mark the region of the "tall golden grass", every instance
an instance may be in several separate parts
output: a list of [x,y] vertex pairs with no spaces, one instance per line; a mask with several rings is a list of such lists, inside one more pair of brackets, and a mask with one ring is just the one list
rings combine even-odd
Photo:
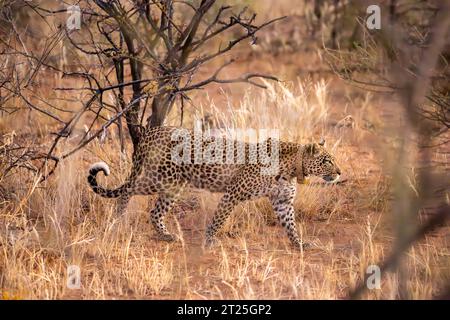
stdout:
[[[88,187],[86,176],[89,164],[100,159],[109,163],[113,174],[106,179],[99,177],[102,184],[115,187],[125,180],[130,168],[130,160],[120,155],[116,134],[112,129],[103,141],[97,140],[82,151],[62,162],[54,176],[40,184],[37,177],[31,178],[27,171],[17,171],[14,176],[1,181],[4,191],[0,200],[0,288],[3,298],[50,299],[166,298],[175,299],[341,299],[364,276],[367,266],[376,263],[387,254],[392,238],[389,213],[389,178],[383,174],[376,152],[367,142],[368,137],[376,139],[365,122],[377,123],[376,104],[369,94],[356,101],[349,98],[349,103],[360,104],[360,108],[353,109],[351,126],[338,121],[349,115],[341,112],[332,116],[331,86],[324,81],[274,85],[267,82],[268,90],[249,90],[237,104],[230,99],[227,107],[216,107],[212,99],[186,112],[184,125],[189,128],[196,119],[203,119],[207,109],[224,128],[279,128],[283,139],[303,143],[324,137],[342,169],[346,183],[333,186],[325,186],[313,180],[308,184],[299,186],[295,204],[298,226],[303,239],[314,244],[311,249],[301,252],[293,251],[282,228],[277,225],[268,202],[264,199],[245,203],[236,209],[221,234],[221,242],[214,250],[204,251],[202,247],[206,225],[211,217],[220,195],[197,190],[189,190],[167,218],[170,230],[180,236],[180,241],[171,244],[156,241],[149,220],[148,205],[153,206],[154,197],[134,197],[124,217],[114,216],[114,201],[97,197]],[[407,285],[413,299],[431,298],[449,278],[449,249],[448,236],[429,237],[408,252],[405,262],[408,273]],[[369,290],[364,298],[393,299],[397,297],[398,283],[396,275],[383,275],[381,289]],[[67,288],[67,268],[71,264],[81,268],[81,289]],[[179,121],[179,107],[174,107],[167,123],[177,125]],[[19,130],[13,123],[2,123],[2,132]],[[15,115],[16,121],[25,120],[26,113]],[[71,147],[69,143],[58,150],[62,152]]]

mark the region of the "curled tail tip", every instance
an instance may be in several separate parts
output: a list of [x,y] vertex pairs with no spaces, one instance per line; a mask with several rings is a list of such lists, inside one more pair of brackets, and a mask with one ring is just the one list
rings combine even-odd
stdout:
[[107,176],[110,174],[110,170],[108,165],[104,162],[99,162],[95,163],[90,167],[89,172],[90,174],[94,175],[99,171],[103,171],[106,177]]
[[110,173],[110,170],[107,164],[103,162],[99,162],[92,165],[89,170],[89,174],[87,178],[89,184],[94,192],[99,195],[103,197],[110,198],[117,198],[122,193],[122,188],[120,187],[116,189],[106,189],[98,184],[96,178],[97,172],[102,171],[107,177]]

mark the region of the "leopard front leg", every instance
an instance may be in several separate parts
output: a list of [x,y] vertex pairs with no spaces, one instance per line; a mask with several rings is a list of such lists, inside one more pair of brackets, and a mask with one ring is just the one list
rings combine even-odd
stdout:
[[281,185],[269,198],[272,205],[274,211],[278,218],[278,220],[287,233],[289,239],[296,249],[299,249],[307,247],[307,244],[302,242],[299,237],[295,222],[295,214],[293,204],[296,191],[296,187],[295,184],[289,184],[287,185]]
[[[219,203],[212,221],[207,228],[206,235],[206,246],[209,247],[214,244],[217,232],[221,229],[233,210],[239,203],[266,195],[272,180],[270,176],[266,175],[261,175],[259,167],[251,166],[243,168],[241,172],[235,178],[230,184]],[[248,183],[250,181],[253,183]]]
[[239,199],[236,194],[228,192],[224,194],[219,203],[211,223],[208,226],[206,232],[206,239],[205,243],[206,247],[211,247],[215,242],[215,237],[217,233],[223,226],[235,207],[243,199]]

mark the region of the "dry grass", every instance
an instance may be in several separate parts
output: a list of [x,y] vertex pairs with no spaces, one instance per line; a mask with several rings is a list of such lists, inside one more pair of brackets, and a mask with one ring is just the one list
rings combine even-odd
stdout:
[[[119,155],[115,132],[110,132],[103,143],[97,140],[84,151],[62,163],[54,176],[43,184],[29,178],[28,173],[20,170],[11,178],[1,181],[3,190],[0,201],[0,289],[4,298],[49,299],[81,298],[86,299],[131,298],[198,299],[342,299],[364,274],[367,266],[376,263],[388,253],[392,238],[389,213],[389,178],[382,173],[378,146],[382,143],[366,122],[377,124],[377,102],[368,96],[347,99],[348,109],[336,111],[330,97],[333,92],[327,83],[320,81],[271,86],[265,91],[249,90],[237,103],[230,98],[228,107],[215,108],[213,99],[203,102],[219,123],[227,128],[281,128],[284,140],[307,142],[324,136],[342,167],[347,183],[334,186],[325,186],[315,181],[299,187],[295,205],[302,238],[314,244],[312,249],[302,252],[292,251],[282,228],[274,224],[273,214],[266,200],[245,203],[236,209],[221,236],[222,243],[212,251],[202,250],[205,229],[220,196],[202,191],[190,190],[168,218],[169,228],[180,236],[181,241],[171,244],[156,241],[148,219],[147,198],[135,197],[131,202],[126,216],[118,218],[113,215],[114,202],[93,195],[86,182],[87,165],[100,159],[109,163],[113,174],[100,182],[115,187],[127,177],[130,161]],[[448,228],[410,249],[405,259],[410,297],[416,299],[431,298],[450,279]],[[383,275],[381,290],[370,290],[365,298],[397,298],[398,282],[396,275]],[[68,265],[78,265],[81,269],[81,289],[71,290],[66,287]],[[185,126],[190,127],[194,120],[203,118],[204,114],[201,107],[186,115]],[[18,131],[17,122],[2,123],[2,132]],[[178,108],[168,117],[176,125]],[[348,124],[338,121],[351,114],[353,120]],[[15,116],[18,121],[26,114]]]

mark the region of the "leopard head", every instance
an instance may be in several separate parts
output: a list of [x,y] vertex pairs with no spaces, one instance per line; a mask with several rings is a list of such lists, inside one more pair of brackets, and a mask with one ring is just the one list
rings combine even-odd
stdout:
[[312,143],[304,145],[302,149],[301,156],[301,164],[298,170],[297,179],[299,179],[299,176],[303,178],[310,175],[317,176],[322,178],[328,182],[337,182],[341,174],[341,170],[336,163],[335,159],[325,148],[325,141],[323,140],[318,143]]

